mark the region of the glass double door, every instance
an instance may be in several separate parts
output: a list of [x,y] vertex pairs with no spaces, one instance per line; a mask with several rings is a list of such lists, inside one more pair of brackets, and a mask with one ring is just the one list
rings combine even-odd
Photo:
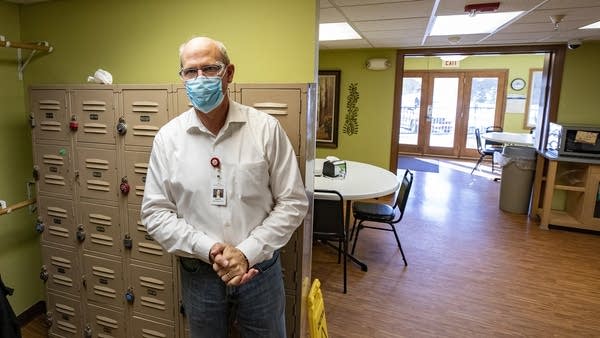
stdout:
[[502,125],[507,71],[473,71],[451,72],[418,72],[408,71],[404,73],[402,88],[398,153],[460,157],[473,157],[478,155],[474,129],[485,130],[486,127]]

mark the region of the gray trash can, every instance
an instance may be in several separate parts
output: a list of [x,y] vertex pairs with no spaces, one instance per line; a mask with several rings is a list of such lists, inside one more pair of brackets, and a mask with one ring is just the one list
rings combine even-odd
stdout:
[[536,151],[533,147],[517,146],[505,146],[502,153],[498,153],[495,158],[502,167],[499,208],[508,212],[520,214],[526,214],[529,209],[531,195],[536,163]]

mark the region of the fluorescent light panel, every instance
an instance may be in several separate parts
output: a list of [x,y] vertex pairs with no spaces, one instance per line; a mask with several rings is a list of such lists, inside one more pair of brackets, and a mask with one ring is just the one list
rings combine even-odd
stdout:
[[347,40],[356,39],[361,39],[360,35],[346,22],[341,22],[339,23],[331,23],[319,24],[319,41]]
[[477,34],[492,33],[498,28],[522,13],[522,11],[516,11],[512,12],[488,13],[478,13],[472,17],[467,14],[457,15],[437,16],[429,36],[463,35],[470,34]]
[[598,21],[598,22],[581,27],[578,29],[599,29],[600,27],[600,21]]

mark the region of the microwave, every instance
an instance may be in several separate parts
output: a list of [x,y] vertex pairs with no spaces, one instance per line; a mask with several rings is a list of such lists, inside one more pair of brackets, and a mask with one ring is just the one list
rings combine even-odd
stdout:
[[600,158],[600,126],[579,124],[564,124],[550,123],[547,141],[547,150],[556,151],[559,156],[585,157],[592,158]]

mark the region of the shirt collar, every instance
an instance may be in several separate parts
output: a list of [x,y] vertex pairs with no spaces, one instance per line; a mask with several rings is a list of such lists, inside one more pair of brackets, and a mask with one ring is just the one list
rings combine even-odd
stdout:
[[[245,114],[243,114],[240,104],[232,100],[229,100],[229,110],[227,115],[226,120],[222,129],[224,130],[228,129],[230,124],[245,123],[247,122],[247,118]],[[192,107],[184,113],[184,122],[187,127],[186,131],[189,133],[208,132],[208,129],[203,125],[198,117],[194,108]]]

